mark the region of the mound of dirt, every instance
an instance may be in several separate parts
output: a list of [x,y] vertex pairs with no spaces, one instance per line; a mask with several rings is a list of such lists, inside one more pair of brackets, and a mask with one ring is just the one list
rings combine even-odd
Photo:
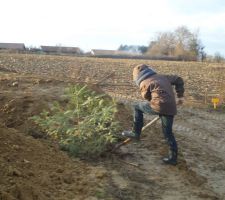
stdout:
[[[96,199],[96,197],[103,189],[107,176],[106,170],[102,167],[94,166],[86,161],[83,161],[69,157],[66,152],[61,151],[57,144],[45,138],[36,127],[28,118],[38,114],[44,109],[48,108],[49,104],[56,100],[62,103],[66,103],[67,99],[63,98],[64,89],[71,83],[66,83],[62,81],[43,79],[27,75],[5,72],[1,72],[0,81],[0,160],[0,199],[3,200],[27,200],[38,199],[42,200],[49,199],[83,199]],[[90,86],[94,90],[100,93],[100,89],[95,86]]]
[[46,140],[44,141],[37,140],[11,128],[0,127],[0,169],[1,167],[0,176],[0,199],[3,200],[19,199],[24,200],[41,199],[39,200],[52,199],[89,199],[95,196],[98,188],[104,187],[103,186],[106,173],[102,168],[92,167],[90,165],[76,159],[71,159],[66,153],[59,150],[58,146]]

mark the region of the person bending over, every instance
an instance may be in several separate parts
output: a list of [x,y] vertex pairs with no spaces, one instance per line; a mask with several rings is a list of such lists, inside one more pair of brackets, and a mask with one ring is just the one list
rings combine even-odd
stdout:
[[[169,146],[169,151],[168,156],[164,157],[162,161],[166,164],[176,165],[177,161],[178,149],[176,140],[172,130],[173,123],[174,117],[177,113],[177,104],[182,104],[184,100],[183,98],[184,92],[184,82],[182,78],[176,75],[163,75],[156,73],[156,71],[149,66],[144,64],[134,66],[133,73],[133,79],[138,87],[140,87],[141,95],[146,101],[139,102],[134,104],[134,110],[133,131],[123,131],[122,135],[131,138],[140,139],[141,132],[143,125],[143,113],[154,115],[159,115],[161,121],[162,127],[162,131],[167,142]],[[177,97],[177,102],[173,89],[174,85]]]

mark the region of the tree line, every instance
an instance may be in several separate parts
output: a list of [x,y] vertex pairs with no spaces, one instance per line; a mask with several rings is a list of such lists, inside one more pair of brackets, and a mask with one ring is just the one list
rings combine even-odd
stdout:
[[[207,59],[207,55],[206,54],[204,50],[204,46],[201,41],[199,37],[199,32],[197,31],[192,32],[185,26],[181,26],[179,27],[178,27],[173,31],[160,32],[156,34],[156,36],[153,41],[150,42],[149,46],[129,45],[120,45],[118,49],[119,50],[129,51],[134,53],[138,53],[137,52],[146,56],[155,57],[174,57],[178,59],[179,60],[199,60],[203,61]],[[208,58],[213,59],[217,61],[221,61],[225,59],[218,53],[216,53],[215,57],[209,56]]]

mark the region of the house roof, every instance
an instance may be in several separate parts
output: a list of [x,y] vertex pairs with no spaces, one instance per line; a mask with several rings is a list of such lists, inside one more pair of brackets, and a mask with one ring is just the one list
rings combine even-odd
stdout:
[[0,49],[10,49],[21,50],[25,50],[25,46],[24,43],[0,43]]
[[55,46],[41,46],[41,49],[45,52],[51,52],[66,53],[79,53],[77,54],[81,53],[81,52],[80,48],[76,47],[71,47]]

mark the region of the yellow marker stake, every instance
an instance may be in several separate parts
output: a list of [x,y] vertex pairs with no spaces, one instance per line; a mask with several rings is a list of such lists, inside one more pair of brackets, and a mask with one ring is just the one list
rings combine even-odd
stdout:
[[212,102],[214,106],[214,109],[216,109],[216,107],[219,102],[219,98],[212,98]]

